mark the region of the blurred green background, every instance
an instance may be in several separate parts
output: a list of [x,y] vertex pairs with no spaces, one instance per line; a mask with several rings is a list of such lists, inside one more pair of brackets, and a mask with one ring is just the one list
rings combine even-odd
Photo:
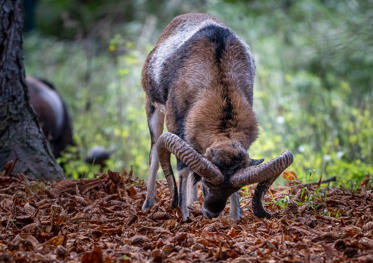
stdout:
[[[83,157],[92,145],[102,145],[115,151],[107,166],[112,170],[128,169],[133,164],[135,176],[146,178],[150,143],[144,108],[144,94],[140,82],[142,64],[163,29],[175,15],[188,12],[206,12],[216,16],[232,29],[251,46],[257,65],[254,95],[254,108],[260,124],[260,136],[250,149],[251,157],[268,159],[277,155],[285,149],[291,149],[295,155],[295,161],[291,168],[303,182],[317,181],[321,175],[324,179],[337,175],[339,185],[350,188],[357,187],[367,173],[373,174],[373,0],[362,1],[344,0],[339,1],[323,0],[294,1],[290,0],[194,0],[190,1],[174,0],[103,1],[95,0],[26,0],[26,12],[24,46],[26,74],[47,79],[53,83],[66,101],[73,119],[74,135]],[[66,171],[73,178],[79,173],[86,173],[90,178],[98,169],[75,159],[67,164]],[[71,152],[66,154],[62,159],[70,157]],[[34,11],[34,20],[29,18]],[[281,184],[284,178],[276,181]]]

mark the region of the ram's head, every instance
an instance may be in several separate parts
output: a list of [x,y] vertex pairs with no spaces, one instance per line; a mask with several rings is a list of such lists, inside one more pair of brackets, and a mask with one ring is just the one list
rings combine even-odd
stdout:
[[[170,183],[169,177],[174,175],[170,164],[170,154],[172,153],[195,173],[199,175],[202,179],[204,198],[202,209],[203,214],[209,218],[217,217],[223,210],[230,195],[238,190],[242,187],[251,184],[258,183],[253,200],[253,210],[255,215],[260,218],[269,217],[271,216],[264,208],[262,204],[262,198],[270,186],[274,181],[293,161],[293,154],[289,151],[285,151],[279,156],[266,163],[260,163],[264,160],[252,160],[246,155],[246,151],[234,142],[230,145],[222,144],[207,150],[205,157],[196,151],[187,143],[176,135],[171,133],[166,132],[159,137],[158,142],[158,150],[159,160],[166,177]],[[169,183],[171,191],[175,191]]]

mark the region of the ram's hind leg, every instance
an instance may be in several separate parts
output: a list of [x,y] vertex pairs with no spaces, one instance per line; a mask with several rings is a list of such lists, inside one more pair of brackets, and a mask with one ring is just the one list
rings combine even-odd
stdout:
[[151,144],[149,158],[149,175],[147,185],[147,192],[146,199],[142,207],[142,211],[153,207],[157,172],[159,167],[159,162],[157,150],[156,143],[159,137],[163,131],[164,119],[164,115],[163,110],[161,105],[159,106],[154,105],[150,102],[147,97],[146,106],[146,112],[148,124],[149,129],[151,138]]

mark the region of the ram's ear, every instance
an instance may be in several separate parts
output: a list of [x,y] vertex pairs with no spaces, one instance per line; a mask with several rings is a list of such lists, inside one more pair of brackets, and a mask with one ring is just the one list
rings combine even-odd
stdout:
[[249,166],[253,166],[261,164],[264,160],[265,159],[251,159],[251,164],[250,162]]

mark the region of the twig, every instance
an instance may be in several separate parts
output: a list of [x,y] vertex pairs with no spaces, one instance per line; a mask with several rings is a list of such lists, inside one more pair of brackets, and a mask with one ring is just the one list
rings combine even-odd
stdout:
[[336,180],[336,176],[335,176],[333,177],[332,177],[326,180],[319,182],[314,182],[306,184],[303,185],[305,186],[310,186],[314,185],[327,183],[331,182],[335,182]]

